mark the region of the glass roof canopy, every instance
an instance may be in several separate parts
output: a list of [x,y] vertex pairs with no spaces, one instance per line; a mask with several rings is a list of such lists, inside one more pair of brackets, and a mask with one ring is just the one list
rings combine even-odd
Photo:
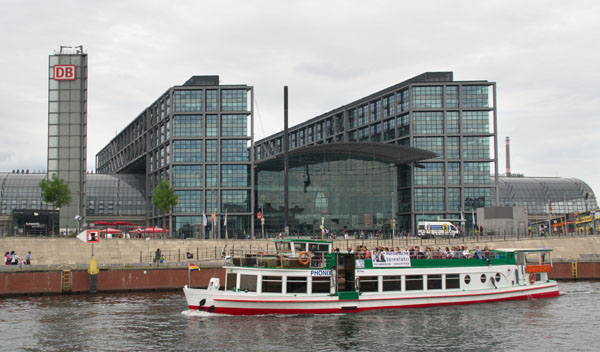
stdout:
[[[334,143],[332,144],[323,144],[299,148],[289,151],[289,168],[298,167],[326,162],[351,159],[385,162],[399,165],[434,158],[438,154],[425,150],[401,145],[377,143]],[[257,170],[280,171],[284,169],[284,157],[282,153],[274,157],[257,161],[256,165]]]

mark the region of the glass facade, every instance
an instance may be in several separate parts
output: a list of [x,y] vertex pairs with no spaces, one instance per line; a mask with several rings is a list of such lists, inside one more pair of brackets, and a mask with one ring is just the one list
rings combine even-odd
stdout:
[[[495,83],[484,81],[454,81],[452,72],[428,72],[336,109],[304,123],[297,128],[290,128],[289,135],[293,135],[299,130],[316,131],[317,137],[314,141],[309,137],[304,147],[322,143],[322,125],[332,118],[342,114],[346,117],[344,129],[333,126],[333,134],[343,136],[334,140],[325,140],[326,144],[341,141],[352,142],[391,143],[419,148],[437,153],[437,157],[415,163],[406,168],[398,167],[397,197],[395,205],[398,210],[398,221],[400,228],[413,233],[418,219],[463,219],[467,210],[478,204],[493,204],[497,189],[492,176],[497,173],[496,147],[497,141],[496,131]],[[275,138],[282,138],[279,134],[257,142],[261,149],[260,159],[280,154]],[[298,202],[298,207],[307,207]],[[470,226],[472,218],[465,224]]]
[[[392,213],[391,206],[397,195],[391,191],[396,189],[396,167],[390,164],[372,161],[348,159],[336,161],[324,161],[320,163],[290,168],[289,173],[289,207],[290,228],[293,233],[310,234],[320,234],[321,220],[330,231],[371,232],[382,231],[389,232]],[[271,171],[259,170],[257,174],[257,206],[266,218],[265,235],[280,232],[283,227],[283,171]],[[324,154],[323,161],[328,157]]]

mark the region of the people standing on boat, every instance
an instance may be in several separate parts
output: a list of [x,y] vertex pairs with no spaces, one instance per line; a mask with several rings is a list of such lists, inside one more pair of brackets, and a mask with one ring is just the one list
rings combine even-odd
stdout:
[[365,250],[365,259],[371,259],[371,253],[366,246],[365,248],[364,246]]

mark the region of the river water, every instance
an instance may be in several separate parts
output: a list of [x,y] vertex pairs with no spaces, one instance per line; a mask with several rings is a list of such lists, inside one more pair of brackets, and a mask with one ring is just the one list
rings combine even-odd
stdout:
[[600,331],[600,282],[560,282],[561,297],[548,299],[427,308],[373,311],[354,314],[238,317],[187,311],[185,299],[181,292],[141,293],[0,298],[0,351],[141,351],[145,350],[166,351],[290,351],[301,350],[332,351],[336,350],[371,351],[399,350],[420,351],[478,351],[482,350],[505,351],[598,351],[597,335]]

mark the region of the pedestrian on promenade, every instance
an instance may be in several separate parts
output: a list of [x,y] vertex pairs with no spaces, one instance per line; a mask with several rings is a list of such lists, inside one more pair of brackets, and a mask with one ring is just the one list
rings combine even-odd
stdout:
[[25,264],[27,265],[31,265],[31,251],[27,251],[29,252],[26,254]]
[[160,263],[161,257],[161,251],[158,247],[155,253],[155,255],[154,262],[158,265]]

